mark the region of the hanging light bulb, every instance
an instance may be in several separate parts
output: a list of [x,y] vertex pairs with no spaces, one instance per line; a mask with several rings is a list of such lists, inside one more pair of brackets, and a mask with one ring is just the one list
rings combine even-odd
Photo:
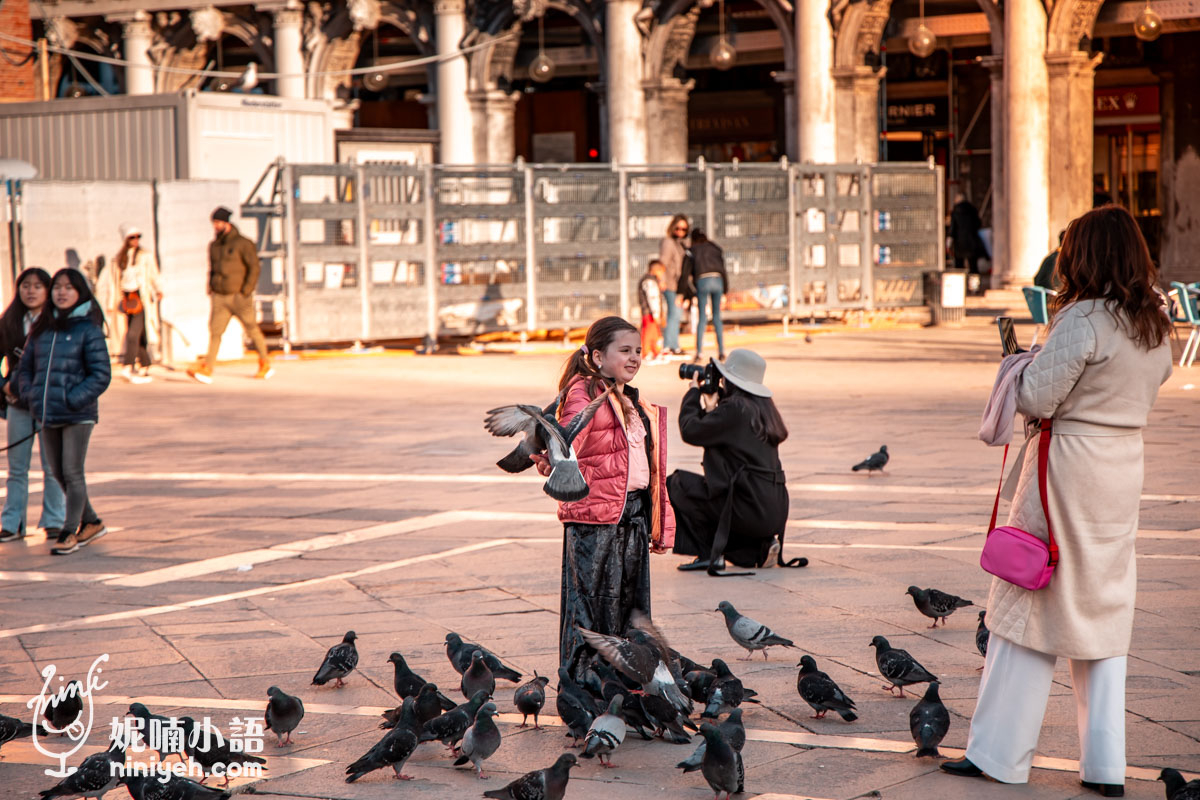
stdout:
[[241,77],[239,84],[239,88],[243,91],[249,91],[254,89],[258,84],[258,70],[257,63],[251,62],[246,68]]
[[928,58],[936,48],[937,40],[936,35],[924,24],[924,0],[920,0],[919,7],[919,21],[918,30],[908,39],[908,49],[914,55],[920,58]]
[[364,88],[374,92],[379,92],[387,86],[389,78],[388,74],[378,69],[379,62],[378,47],[378,27],[373,32],[372,40],[373,42],[373,55],[372,66],[377,67],[374,71],[367,73],[363,76],[362,81]]
[[553,79],[556,71],[556,66],[553,60],[546,55],[544,49],[544,15],[538,18],[538,54],[531,62],[528,69],[530,77],[533,81],[540,83],[546,83]]
[[1161,16],[1152,9],[1148,0],[1146,5],[1134,20],[1133,26],[1135,36],[1142,41],[1155,41],[1162,34],[1163,22]]
[[710,53],[709,59],[713,67],[722,71],[728,70],[735,64],[737,56],[736,49],[726,40],[725,30],[724,0],[719,0],[719,34],[718,41]]

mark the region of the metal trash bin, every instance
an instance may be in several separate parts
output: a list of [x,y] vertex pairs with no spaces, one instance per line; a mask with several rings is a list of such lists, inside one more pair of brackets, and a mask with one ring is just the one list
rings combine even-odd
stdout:
[[931,325],[946,323],[961,323],[965,317],[966,270],[946,270],[942,272],[928,272],[924,274],[924,291],[926,302],[930,309]]

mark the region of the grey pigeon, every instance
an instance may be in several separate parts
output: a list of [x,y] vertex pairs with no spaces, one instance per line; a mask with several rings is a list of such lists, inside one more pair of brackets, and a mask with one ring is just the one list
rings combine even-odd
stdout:
[[[0,714],[0,748],[5,743],[14,739],[32,736],[33,732],[33,725],[16,718]],[[45,735],[49,733],[43,727],[39,725],[39,735]]]
[[496,800],[563,800],[569,778],[569,770],[579,764],[576,756],[571,753],[562,753],[551,767],[527,773],[503,788],[484,792],[482,796]]
[[882,471],[887,464],[890,458],[886,445],[881,445],[880,449],[859,463],[853,466],[852,470],[856,472],[864,469],[868,470],[868,476],[875,471]]
[[[172,721],[164,716],[151,713],[145,705],[139,702],[134,702],[129,706],[128,713],[142,722],[138,730],[139,735],[148,747],[152,738],[151,731],[156,724],[162,730],[172,726]],[[181,761],[185,761],[184,751],[187,743],[178,741],[169,736],[158,736],[160,748],[155,750],[159,755],[159,760],[164,761],[172,754],[180,756]]]
[[903,687],[911,684],[938,680],[937,678],[920,664],[905,650],[891,647],[886,638],[876,635],[869,644],[876,648],[875,658],[882,676],[892,684],[881,687],[893,692],[898,688],[900,692],[900,697],[904,696]]
[[[742,722],[742,709],[738,708],[731,711],[727,718],[717,726],[738,755],[739,785],[735,793],[742,791],[742,784],[744,780],[744,769],[741,762],[740,754],[746,740],[745,728]],[[693,754],[683,761],[678,763],[676,767],[686,773],[701,770],[705,753],[707,749],[707,741],[702,739]]]
[[418,737],[414,729],[415,715],[412,698],[406,698],[402,707],[402,719],[391,729],[369,751],[346,768],[346,782],[350,783],[375,770],[391,766],[396,778],[402,780],[412,780],[413,776],[403,774],[403,767],[418,745]]
[[[419,732],[424,723],[441,715],[444,707],[443,700],[445,699],[435,684],[427,682],[413,699],[414,703],[416,724],[415,730]],[[393,728],[402,717],[404,706],[402,705],[383,713],[384,722],[380,723],[379,728]],[[451,703],[449,710],[455,709],[455,704]]]
[[290,738],[291,732],[297,728],[305,713],[302,699],[287,694],[277,687],[273,686],[268,689],[269,700],[264,714],[265,730],[273,730],[277,736],[277,746],[281,747],[291,743]]
[[535,671],[535,678],[517,688],[514,693],[514,704],[523,715],[522,728],[527,727],[528,716],[532,715],[534,719],[534,728],[539,730],[538,716],[546,701],[545,689],[549,682],[549,677],[537,676]]
[[598,757],[602,767],[614,767],[610,754],[615,751],[624,740],[627,732],[622,710],[624,697],[618,693],[611,701],[606,712],[595,719],[590,727],[585,739],[584,748],[581,754],[584,758]]
[[631,614],[631,626],[628,638],[597,633],[577,626],[585,641],[616,669],[639,684],[645,693],[663,697],[678,709],[686,714],[690,713],[692,704],[680,689],[668,665],[669,651],[647,616],[636,610]]
[[460,685],[462,694],[469,699],[477,691],[484,690],[489,697],[494,696],[496,683],[494,675],[484,662],[482,652],[476,649],[473,654],[471,663],[467,670],[462,674]]
[[939,682],[935,680],[929,683],[925,695],[910,711],[909,719],[912,736],[918,748],[915,755],[919,757],[928,756],[936,757],[940,755],[937,747],[947,733],[950,723],[949,711],[939,698]]
[[47,729],[65,736],[66,729],[79,718],[83,711],[83,702],[80,694],[83,688],[81,683],[77,680],[72,680],[66,686],[65,696],[60,697],[57,693],[52,697],[44,712],[44,718],[49,724]]
[[482,770],[482,763],[497,751],[501,743],[501,735],[492,717],[498,710],[494,703],[488,702],[483,705],[476,714],[475,723],[465,732],[460,749],[461,756],[454,762],[455,766],[465,764],[469,760],[475,768],[480,779],[488,779]]
[[229,800],[231,792],[213,787],[206,786],[190,779],[171,774],[167,781],[163,782],[159,774],[126,774],[119,782],[124,784],[133,800]]
[[772,630],[758,622],[741,614],[727,601],[721,601],[715,610],[723,613],[729,635],[736,643],[748,651],[747,657],[739,660],[751,660],[753,651],[762,650],[765,660],[767,660],[767,648],[771,646],[795,647],[794,642],[776,634]]
[[1194,779],[1186,782],[1183,776],[1178,770],[1171,768],[1163,768],[1157,780],[1164,781],[1166,800],[1200,800],[1200,779]]
[[980,655],[986,658],[990,636],[990,632],[985,623],[986,610],[980,610],[978,617],[978,625],[975,637],[975,643]]
[[797,678],[797,690],[803,700],[812,707],[816,713],[813,719],[823,719],[828,711],[834,710],[847,722],[856,721],[855,704],[826,673],[818,669],[814,658],[805,654],[798,665],[800,669]]
[[456,632],[449,632],[445,639],[447,656],[455,670],[461,675],[470,667],[474,651],[480,651],[484,657],[484,662],[496,678],[518,683],[522,677],[521,673],[503,664],[497,656],[489,650],[481,645],[465,641]]
[[80,796],[86,797],[99,798],[119,783],[119,775],[114,773],[113,764],[124,766],[125,760],[125,752],[115,740],[109,750],[86,757],[76,770],[59,782],[55,787],[38,792],[43,800]]
[[568,729],[568,734],[574,738],[576,746],[584,737],[598,713],[592,698],[577,684],[573,681],[565,667],[560,667],[558,671],[559,683],[556,698],[556,708],[560,718]]
[[[394,688],[400,700],[417,696],[424,685],[429,682],[410,669],[402,655],[398,652],[392,652],[389,657],[388,662],[394,664]],[[454,708],[456,704],[451,700],[443,695],[438,695],[442,709],[447,710]]]
[[924,615],[934,620],[930,628],[937,627],[939,618],[945,626],[945,619],[957,609],[974,605],[971,601],[932,588],[922,589],[916,586],[909,586],[906,593],[912,596],[917,609]]
[[[229,766],[235,764],[267,764],[265,759],[249,753],[234,750],[229,739],[220,735],[212,725],[214,733],[207,742],[203,742],[203,735],[192,718],[184,715],[179,721],[184,731],[184,739],[188,756],[199,765],[206,775],[219,772],[225,776],[222,786],[229,784]],[[197,741],[204,747],[196,746]]]
[[318,671],[312,681],[312,685],[324,685],[330,680],[335,680],[335,689],[344,686],[343,678],[353,671],[357,664],[359,657],[354,643],[357,637],[355,632],[351,630],[344,635],[342,642],[329,649]]
[[520,472],[532,465],[531,454],[544,451],[552,471],[543,487],[546,494],[561,502],[579,501],[588,495],[589,489],[580,471],[577,457],[572,442],[591,420],[599,406],[607,401],[611,389],[599,395],[564,426],[559,423],[554,414],[556,403],[544,409],[531,405],[510,405],[491,409],[485,418],[484,426],[493,436],[504,437],[524,433],[521,443],[497,464],[502,468],[510,472]]
[[740,757],[718,727],[710,723],[703,723],[700,730],[705,740],[705,752],[702,760],[701,771],[706,780],[715,793],[714,800],[718,800],[723,792],[727,800],[733,792],[739,791],[739,765]]
[[480,690],[467,702],[424,724],[418,737],[420,742],[439,740],[449,748],[454,749],[474,720],[478,709],[489,699],[484,691]]
[[713,663],[716,673],[716,677],[709,687],[705,710],[701,713],[701,718],[716,719],[720,714],[725,713],[737,707],[745,700],[746,694],[741,680],[734,675],[723,660],[714,658]]

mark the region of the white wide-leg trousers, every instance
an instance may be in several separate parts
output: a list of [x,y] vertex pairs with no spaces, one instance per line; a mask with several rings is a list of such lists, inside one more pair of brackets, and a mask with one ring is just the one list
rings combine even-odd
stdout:
[[[990,777],[1003,783],[1027,783],[1051,687],[1057,657],[1032,650],[991,634],[977,704],[970,726],[966,758]],[[1070,670],[1076,699],[1079,736],[1081,745],[1080,779],[1095,783],[1123,785],[1125,780],[1125,688],[1127,656],[1095,660],[1070,660]]]

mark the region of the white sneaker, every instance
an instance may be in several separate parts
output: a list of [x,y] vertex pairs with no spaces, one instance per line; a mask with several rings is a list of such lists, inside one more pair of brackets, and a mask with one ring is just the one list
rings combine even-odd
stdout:
[[133,382],[134,375],[133,366],[127,365],[122,367],[120,374],[122,378],[128,382]]
[[126,379],[131,383],[137,385],[141,385],[149,383],[154,380],[151,376],[143,374],[137,374],[129,377]]

